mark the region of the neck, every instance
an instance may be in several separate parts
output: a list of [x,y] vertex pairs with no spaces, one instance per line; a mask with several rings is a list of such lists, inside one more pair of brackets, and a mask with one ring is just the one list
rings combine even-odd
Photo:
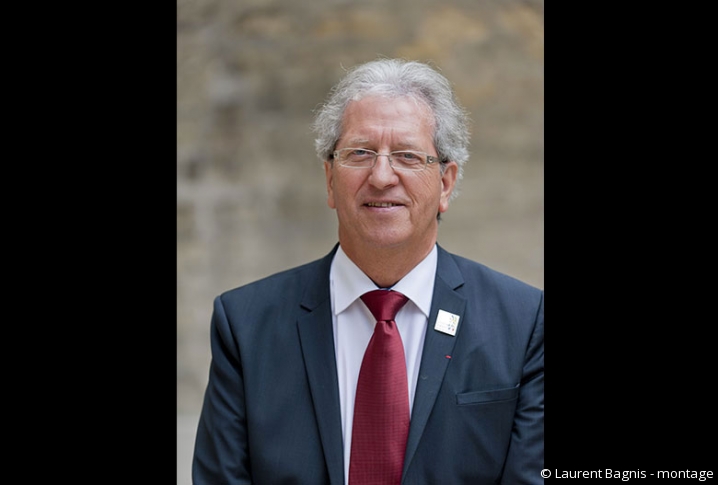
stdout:
[[404,248],[360,248],[342,245],[342,249],[349,258],[380,288],[388,288],[393,286],[414,268],[430,253],[434,246],[435,242],[420,251],[408,251]]

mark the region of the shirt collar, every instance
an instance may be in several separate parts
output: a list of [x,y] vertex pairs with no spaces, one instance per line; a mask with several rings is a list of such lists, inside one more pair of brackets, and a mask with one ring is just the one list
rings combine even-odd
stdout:
[[[368,291],[377,290],[376,286],[366,274],[354,264],[339,246],[335,255],[330,272],[330,279],[334,294],[334,309],[336,316],[347,309],[355,300]],[[428,318],[432,299],[438,255],[436,245],[434,245],[430,253],[403,278],[391,288],[402,293],[410,299]]]

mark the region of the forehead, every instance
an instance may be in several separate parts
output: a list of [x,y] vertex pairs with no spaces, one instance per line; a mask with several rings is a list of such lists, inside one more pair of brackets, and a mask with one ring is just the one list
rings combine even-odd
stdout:
[[425,102],[412,97],[397,97],[369,96],[355,101],[351,101],[346,108],[343,119],[343,127],[341,139],[348,142],[378,142],[386,138],[391,138],[392,143],[411,145],[420,145],[432,140],[434,132],[434,119],[431,111]]

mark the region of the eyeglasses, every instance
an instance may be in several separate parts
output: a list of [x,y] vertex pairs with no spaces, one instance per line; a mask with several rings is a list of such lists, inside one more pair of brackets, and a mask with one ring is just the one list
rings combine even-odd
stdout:
[[344,148],[333,152],[333,159],[337,161],[341,166],[351,168],[372,168],[375,164],[379,156],[387,156],[391,167],[402,170],[409,171],[422,171],[428,164],[440,162],[439,158],[427,154],[422,152],[412,151],[394,151],[388,154],[380,154],[372,150],[360,148]]

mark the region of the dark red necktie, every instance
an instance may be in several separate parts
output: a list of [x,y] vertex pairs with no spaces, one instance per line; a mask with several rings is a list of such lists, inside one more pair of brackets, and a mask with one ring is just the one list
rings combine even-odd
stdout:
[[376,290],[366,293],[361,297],[377,321],[373,335],[364,354],[357,385],[355,402],[349,475],[349,485],[395,485],[400,484],[410,420],[408,388],[404,348],[394,318],[401,307],[409,300],[398,291]]

